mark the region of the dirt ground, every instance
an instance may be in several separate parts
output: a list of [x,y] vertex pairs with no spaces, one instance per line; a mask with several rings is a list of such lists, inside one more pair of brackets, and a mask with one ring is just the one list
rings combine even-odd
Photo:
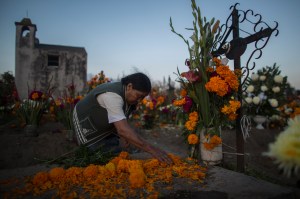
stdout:
[[[23,128],[15,126],[13,122],[0,126],[0,169],[7,169],[20,168],[40,164],[40,160],[55,158],[77,147],[76,142],[68,140],[68,135],[64,133],[62,124],[54,122],[46,122],[41,124],[38,130],[40,136],[34,137],[26,137]],[[277,129],[273,130],[258,130],[253,127],[250,136],[245,143],[245,162],[246,174],[278,184],[297,187],[297,177],[288,178],[283,176],[271,159],[262,155],[262,152],[267,151],[269,143],[274,141],[276,136],[281,132]],[[140,130],[136,130],[149,142],[162,148],[169,152],[176,154],[183,157],[187,157],[188,151],[187,146],[184,144],[180,129],[172,126],[166,126],[162,127],[158,127],[150,131]],[[235,170],[236,166],[236,155],[231,153],[235,153],[235,130],[225,130],[222,132],[223,144],[223,161],[220,166],[229,169]]]

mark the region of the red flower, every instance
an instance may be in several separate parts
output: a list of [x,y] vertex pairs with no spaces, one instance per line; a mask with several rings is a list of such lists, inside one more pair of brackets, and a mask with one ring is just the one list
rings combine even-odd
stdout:
[[183,110],[187,113],[189,113],[191,108],[193,104],[193,102],[191,98],[187,96],[185,96],[185,100],[186,102],[183,106]]

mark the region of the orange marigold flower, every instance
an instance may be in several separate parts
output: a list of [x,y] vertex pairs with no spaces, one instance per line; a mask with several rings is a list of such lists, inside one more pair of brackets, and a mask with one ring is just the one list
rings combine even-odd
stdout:
[[236,112],[240,107],[241,105],[239,101],[234,100],[230,100],[229,103],[229,107],[228,105],[224,105],[224,106],[221,110],[222,113],[228,116],[229,120],[235,120],[237,116]]
[[184,89],[183,88],[180,92],[180,96],[184,98],[187,94],[187,91]]
[[64,178],[65,170],[63,168],[59,167],[54,167],[56,168],[51,169],[49,173],[49,176],[52,181],[55,182],[60,183],[58,182]]
[[93,178],[97,176],[98,172],[98,167],[95,165],[92,164],[90,165],[83,170],[83,176],[86,178]]
[[225,78],[231,74],[232,72],[229,68],[229,66],[220,66],[216,68],[216,71],[219,76],[220,74],[220,77]]
[[231,89],[234,89],[232,90],[237,91],[239,86],[239,82],[237,76],[233,74],[229,74],[225,79],[226,83],[227,82]]
[[197,144],[199,141],[199,139],[197,135],[195,134],[190,134],[188,137],[188,143],[191,144]]
[[197,123],[198,122],[192,121],[190,121],[190,120],[186,122],[185,125],[186,129],[188,129],[190,131],[194,131],[196,127]]
[[226,81],[217,76],[210,78],[210,81],[205,84],[205,89],[206,87],[207,91],[211,92],[215,92],[217,95],[222,96],[226,95],[228,91],[228,84],[225,82]]
[[47,172],[39,172],[33,177],[32,181],[33,185],[41,185],[48,181],[49,177]]
[[214,68],[212,67],[207,67],[206,69],[206,73],[207,72],[211,73],[214,72]]
[[32,99],[35,100],[39,98],[39,94],[36,92],[35,91],[32,95]]
[[213,62],[214,62],[216,66],[220,66],[222,64],[220,59],[216,57],[213,57]]
[[114,164],[111,162],[110,162],[106,164],[105,167],[111,174],[114,174],[116,170],[116,168],[115,164]]
[[144,105],[146,105],[148,102],[147,98],[143,98],[142,103]]
[[122,159],[128,159],[129,155],[129,153],[125,151],[123,151],[119,154],[118,158],[119,157]]
[[198,113],[195,111],[194,111],[190,113],[189,116],[189,120],[192,121],[197,122],[198,120]]
[[233,113],[232,113],[228,115],[228,119],[231,121],[237,120],[236,119],[238,115],[239,114]]
[[206,138],[207,141],[203,143],[204,147],[208,150],[210,150],[214,149],[214,148],[222,143],[222,139],[218,136],[217,135],[213,135],[212,137],[209,135],[207,135]]
[[145,185],[146,181],[146,176],[143,170],[141,169],[142,170],[137,170],[133,172],[131,172],[129,178],[130,186],[133,188],[141,188]]
[[174,99],[173,105],[176,106],[181,106],[185,104],[186,102],[185,98],[181,98],[183,99],[175,100]]
[[128,167],[128,160],[124,159],[121,159],[118,163],[117,167],[117,171],[118,173],[125,172],[129,172]]
[[165,99],[163,96],[159,96],[157,99],[157,103],[156,106],[158,106],[164,103]]

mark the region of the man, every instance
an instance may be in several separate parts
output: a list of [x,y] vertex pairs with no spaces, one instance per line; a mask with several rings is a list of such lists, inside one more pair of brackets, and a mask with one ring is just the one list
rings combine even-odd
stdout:
[[73,117],[73,123],[78,143],[86,145],[91,150],[95,150],[101,146],[106,150],[115,149],[119,144],[118,137],[126,143],[131,144],[146,152],[150,153],[155,158],[162,162],[173,163],[166,153],[166,152],[152,145],[139,136],[131,126],[127,122],[128,117],[135,108],[138,102],[150,93],[151,89],[151,83],[148,77],[142,73],[134,73],[121,79],[121,82],[106,83],[98,86],[88,93],[86,97],[79,101],[74,110]]

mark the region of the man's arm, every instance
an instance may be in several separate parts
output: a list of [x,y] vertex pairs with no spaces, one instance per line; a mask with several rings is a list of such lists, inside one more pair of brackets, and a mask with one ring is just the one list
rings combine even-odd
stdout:
[[149,153],[155,158],[162,162],[165,162],[171,165],[172,161],[168,156],[166,152],[152,145],[139,136],[135,131],[128,123],[126,119],[124,119],[113,123],[115,126],[120,137],[122,137],[132,144],[144,151],[148,152]]

